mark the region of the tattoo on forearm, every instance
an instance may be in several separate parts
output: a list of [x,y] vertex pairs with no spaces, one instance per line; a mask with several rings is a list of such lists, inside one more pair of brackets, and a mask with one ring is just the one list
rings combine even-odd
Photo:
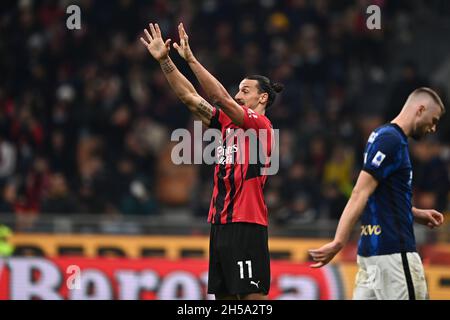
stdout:
[[201,100],[199,105],[198,106],[198,113],[209,119],[211,118],[213,114],[213,110],[209,104],[204,100]]
[[175,70],[175,66],[171,60],[169,59],[165,60],[161,63],[161,65],[162,71],[166,74],[170,73]]

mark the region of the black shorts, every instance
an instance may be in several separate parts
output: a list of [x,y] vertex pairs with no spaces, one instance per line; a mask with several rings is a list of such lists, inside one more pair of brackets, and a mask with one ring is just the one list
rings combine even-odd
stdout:
[[268,294],[270,287],[270,259],[268,245],[268,234],[267,227],[258,224],[246,223],[231,223],[227,224],[211,224],[209,256],[209,266],[208,289],[208,294],[231,295],[244,295],[252,293],[259,293]]

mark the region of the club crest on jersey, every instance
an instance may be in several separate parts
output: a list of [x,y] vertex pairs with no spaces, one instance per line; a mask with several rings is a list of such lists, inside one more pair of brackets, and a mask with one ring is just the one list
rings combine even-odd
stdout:
[[372,162],[371,162],[373,166],[378,167],[381,165],[384,160],[386,156],[385,154],[380,151],[378,151],[372,160]]
[[257,114],[252,110],[251,109],[247,109],[248,116],[251,118],[258,118]]

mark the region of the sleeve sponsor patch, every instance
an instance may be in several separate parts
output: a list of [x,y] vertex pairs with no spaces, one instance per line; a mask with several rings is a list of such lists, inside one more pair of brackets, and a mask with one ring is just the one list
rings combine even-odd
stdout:
[[386,157],[386,155],[380,151],[378,151],[375,155],[371,162],[373,166],[378,167],[380,166]]

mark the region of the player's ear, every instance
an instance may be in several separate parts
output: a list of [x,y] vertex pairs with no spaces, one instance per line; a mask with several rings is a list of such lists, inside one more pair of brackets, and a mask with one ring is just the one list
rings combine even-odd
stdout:
[[422,114],[425,110],[426,109],[424,105],[419,105],[417,111],[417,115],[419,116],[423,115]]
[[267,93],[263,93],[263,95],[262,93],[259,99],[259,102],[262,103],[262,104],[267,102],[268,100],[268,95]]

